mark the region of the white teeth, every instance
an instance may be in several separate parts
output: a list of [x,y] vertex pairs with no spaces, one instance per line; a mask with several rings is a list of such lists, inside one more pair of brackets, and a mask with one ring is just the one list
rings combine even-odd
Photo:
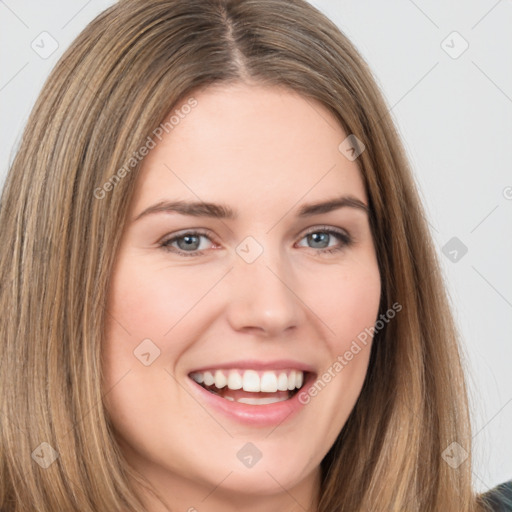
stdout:
[[288,390],[291,390],[295,389],[296,385],[296,375],[295,371],[292,371],[288,377]]
[[211,372],[204,372],[204,383],[206,386],[210,386],[214,384],[214,378]]
[[219,390],[226,387],[231,390],[238,390],[242,389],[249,392],[263,392],[292,391],[301,387],[304,380],[304,372],[299,370],[283,371],[266,371],[258,373],[256,370],[223,370],[219,369],[214,371],[196,372],[189,375],[194,381],[205,386],[210,386],[215,385]]
[[277,389],[281,391],[285,391],[288,390],[288,378],[286,374],[287,373],[280,373],[280,374],[277,380]]
[[244,391],[255,392],[260,392],[260,379],[256,371],[250,370],[246,370],[243,375],[243,387],[242,385]]
[[190,375],[194,381],[200,384],[202,384],[204,381],[204,374],[202,373],[194,373]]
[[265,398],[240,398],[236,400],[237,402],[252,405],[262,405],[280,402],[285,400],[288,398],[282,397],[283,398],[273,397],[269,397]]
[[227,385],[227,380],[224,374],[221,370],[217,370],[215,373],[215,386],[220,389],[221,389]]
[[232,390],[238,390],[242,388],[243,384],[242,378],[240,374],[236,371],[230,371],[227,383],[228,388]]
[[260,382],[260,392],[276,392],[278,388],[277,378],[274,372],[267,371],[263,373]]

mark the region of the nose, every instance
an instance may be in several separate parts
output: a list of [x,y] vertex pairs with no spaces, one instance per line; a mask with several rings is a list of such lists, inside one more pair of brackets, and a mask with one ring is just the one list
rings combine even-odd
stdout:
[[271,260],[262,255],[256,261],[249,263],[238,257],[228,278],[228,320],[232,328],[238,331],[252,332],[269,338],[281,335],[298,327],[302,319],[303,312],[302,308],[303,304],[294,290],[296,283],[292,269],[282,258],[276,257]]

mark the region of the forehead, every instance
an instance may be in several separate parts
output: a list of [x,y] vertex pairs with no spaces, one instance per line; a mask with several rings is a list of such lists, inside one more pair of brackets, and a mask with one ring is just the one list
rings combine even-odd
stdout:
[[238,84],[210,87],[192,95],[195,102],[193,108],[182,108],[191,98],[185,98],[166,118],[174,114],[172,128],[162,134],[162,140],[155,139],[156,145],[145,158],[138,180],[134,201],[135,208],[145,206],[149,202],[169,198],[214,201],[237,205],[237,209],[252,206],[260,208],[285,202],[298,201],[302,198],[312,201],[341,193],[349,193],[365,201],[366,195],[357,163],[346,158],[338,148],[347,135],[332,113],[319,102],[300,95],[286,88]]

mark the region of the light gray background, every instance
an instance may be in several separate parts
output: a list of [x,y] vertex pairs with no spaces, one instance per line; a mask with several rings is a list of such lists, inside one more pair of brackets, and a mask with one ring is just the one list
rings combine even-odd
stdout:
[[[474,423],[474,473],[477,490],[484,490],[512,477],[512,108],[512,4],[510,0],[460,1],[456,2],[399,0],[388,2],[353,0],[310,0],[340,27],[366,58],[385,96],[404,141],[430,220],[432,233],[437,245],[466,353]],[[48,74],[64,50],[89,21],[114,2],[106,0],[50,0],[43,2],[32,0],[0,0],[0,141],[1,151],[0,184],[4,178],[32,106]],[[52,38],[59,44],[53,55],[41,57],[31,45],[41,53],[52,50]],[[445,246],[455,236],[459,246]],[[461,253],[461,243],[467,247],[467,254]],[[466,43],[470,47],[459,55]]]

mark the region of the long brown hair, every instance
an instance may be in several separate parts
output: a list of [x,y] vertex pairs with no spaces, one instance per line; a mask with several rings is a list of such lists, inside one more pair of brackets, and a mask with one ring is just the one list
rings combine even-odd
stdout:
[[[45,511],[143,510],[129,477],[144,481],[124,461],[102,402],[101,355],[106,295],[112,268],[140,164],[139,150],[178,103],[211,84],[249,81],[289,88],[319,102],[332,111],[347,134],[354,134],[367,147],[357,160],[369,196],[371,225],[382,281],[381,314],[398,302],[403,310],[375,336],[368,373],[360,397],[341,433],[322,463],[322,484],[318,511],[475,511],[478,504],[471,485],[471,443],[467,400],[456,332],[424,212],[399,137],[384,101],[367,66],[354,47],[333,23],[304,0],[122,0],[91,22],[62,57],[48,79],[30,117],[20,147],[7,178],[1,200],[0,289],[0,381],[1,385],[0,468],[0,509],[6,511],[38,510]],[[457,465],[447,463],[442,453],[454,442],[468,453],[468,459]]]

